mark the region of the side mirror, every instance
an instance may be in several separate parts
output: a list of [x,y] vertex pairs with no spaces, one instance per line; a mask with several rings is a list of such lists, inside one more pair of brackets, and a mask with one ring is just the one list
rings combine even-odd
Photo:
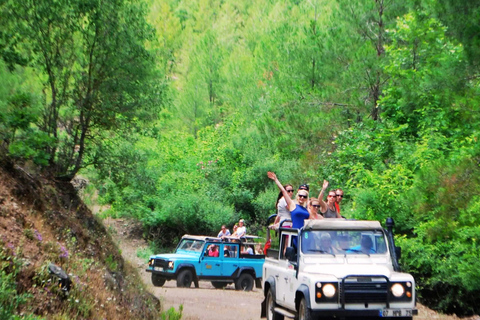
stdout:
[[287,260],[292,261],[296,261],[296,253],[294,248],[292,247],[287,247],[285,252],[285,256]]
[[401,247],[395,247],[395,253],[398,261],[399,260],[401,259]]

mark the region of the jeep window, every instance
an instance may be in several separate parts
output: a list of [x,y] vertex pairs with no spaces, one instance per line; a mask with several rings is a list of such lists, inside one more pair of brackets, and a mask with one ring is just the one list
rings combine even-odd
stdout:
[[330,230],[310,230],[302,233],[301,249],[303,253],[308,254],[364,254],[368,255],[373,254],[384,254],[387,252],[387,248],[385,236],[383,232],[379,230],[350,230],[346,231]]
[[224,253],[224,257],[229,258],[236,258],[238,255],[238,245],[229,245],[225,244],[224,247],[223,251]]
[[200,240],[186,239],[182,239],[179,245],[178,246],[177,252],[180,251],[199,252],[200,252],[204,243],[205,242]]
[[296,235],[284,232],[282,232],[281,241],[280,255],[280,259],[286,259],[285,254],[286,248],[289,247],[293,247],[292,243],[292,239],[297,237]]

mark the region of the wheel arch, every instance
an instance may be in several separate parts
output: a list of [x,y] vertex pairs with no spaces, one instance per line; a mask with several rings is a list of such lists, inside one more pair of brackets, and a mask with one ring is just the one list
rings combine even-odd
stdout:
[[302,297],[305,297],[307,308],[311,308],[310,299],[309,289],[307,285],[303,284],[297,289],[297,290],[295,294],[295,308],[297,312],[298,312],[300,304]]
[[179,265],[178,264],[175,274],[175,276],[179,276],[177,275],[183,270],[188,269],[192,271],[193,275],[194,278],[197,279],[197,275],[196,270],[194,265],[189,263],[183,263]]
[[270,289],[272,289],[274,299],[275,297],[276,299],[276,285],[275,280],[273,276],[270,276],[269,278],[265,280],[264,285],[263,292],[264,290],[264,296],[265,298],[267,294]]
[[256,275],[255,270],[253,267],[238,267],[234,273],[232,274],[233,278],[238,279],[242,273],[247,273],[251,274],[254,279],[256,279]]

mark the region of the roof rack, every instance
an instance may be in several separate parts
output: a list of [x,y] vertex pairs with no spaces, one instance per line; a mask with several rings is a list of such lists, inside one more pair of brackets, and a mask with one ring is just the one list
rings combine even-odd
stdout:
[[198,240],[210,241],[225,242],[236,242],[240,241],[242,243],[254,244],[257,243],[253,240],[260,239],[265,240],[261,237],[260,237],[252,235],[246,235],[240,238],[238,238],[234,236],[226,236],[222,238],[210,236],[200,235],[192,235],[186,234],[181,238],[190,238]]

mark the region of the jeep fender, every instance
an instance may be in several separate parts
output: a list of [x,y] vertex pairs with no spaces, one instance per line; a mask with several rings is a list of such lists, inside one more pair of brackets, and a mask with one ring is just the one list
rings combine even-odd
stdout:
[[261,318],[265,318],[266,316],[266,300],[267,294],[269,290],[273,290],[272,291],[273,300],[276,301],[276,285],[275,280],[273,276],[270,276],[269,278],[265,280],[264,287],[264,299],[261,304]]
[[175,276],[178,276],[178,274],[181,270],[186,269],[188,269],[192,270],[193,275],[194,279],[193,278],[195,286],[197,289],[199,286],[198,278],[196,273],[196,269],[194,265],[189,263],[183,263],[179,265],[178,265],[175,272]]
[[275,278],[272,276],[269,277],[269,278],[265,280],[264,287],[264,296],[266,297],[267,294],[269,289],[271,288],[272,290],[274,300],[276,297],[276,285]]
[[306,301],[307,307],[307,308],[311,308],[310,299],[309,289],[307,285],[303,284],[297,289],[295,296],[295,307],[297,311],[298,311],[302,295],[303,296],[304,296]]
[[252,267],[239,267],[232,275],[233,278],[238,278],[241,274],[245,272],[248,273],[252,274],[254,278],[256,278],[256,274],[254,268]]

